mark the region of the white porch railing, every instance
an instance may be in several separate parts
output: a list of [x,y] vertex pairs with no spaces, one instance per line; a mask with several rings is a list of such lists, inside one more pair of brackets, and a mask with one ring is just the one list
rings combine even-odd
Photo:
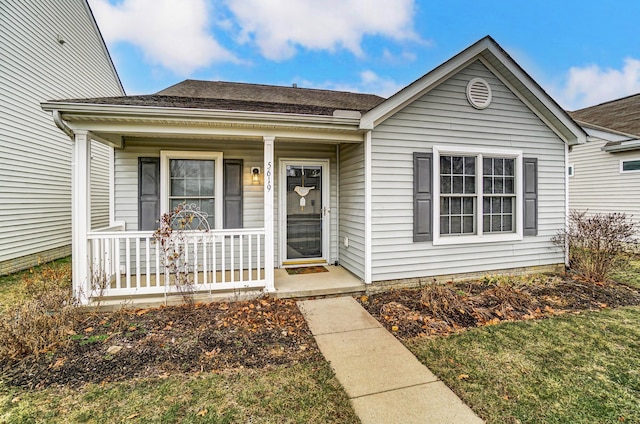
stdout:
[[[106,229],[88,232],[88,243],[89,279],[86,289],[89,298],[99,296],[103,297],[178,293],[174,278],[163,257],[165,254],[160,244],[154,240],[152,231],[118,231],[121,227],[111,227]],[[190,287],[197,293],[249,288],[265,288],[264,245],[265,233],[264,229],[237,229],[233,230],[183,231],[180,242],[184,260],[188,267]]]

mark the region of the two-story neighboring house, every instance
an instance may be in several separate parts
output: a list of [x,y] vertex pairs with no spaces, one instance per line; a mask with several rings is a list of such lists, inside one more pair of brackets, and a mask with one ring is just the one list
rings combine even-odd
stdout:
[[[124,95],[123,88],[88,4],[85,0],[14,0],[0,2],[0,275],[9,273],[71,254],[71,139],[52,123],[51,115],[41,109],[40,103],[48,99]],[[109,163],[113,149],[95,142],[92,154],[92,197],[91,227],[96,228],[107,226],[109,218]]]

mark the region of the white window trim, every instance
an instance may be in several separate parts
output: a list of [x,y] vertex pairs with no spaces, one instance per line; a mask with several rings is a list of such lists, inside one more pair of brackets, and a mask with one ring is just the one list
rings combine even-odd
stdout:
[[619,165],[619,172],[622,174],[635,173],[639,173],[640,171],[640,170],[629,170],[627,171],[623,170],[623,163],[626,162],[636,161],[640,161],[640,158],[624,158],[626,159],[621,159]]
[[215,160],[215,190],[214,194],[215,204],[215,222],[212,228],[219,229],[223,229],[223,161],[222,163],[223,156],[222,152],[194,151],[166,151],[164,150],[160,152],[160,210],[161,214],[169,212],[170,162],[171,159],[184,159]]
[[[511,241],[518,241],[523,239],[523,193],[522,183],[523,155],[521,150],[503,148],[505,149],[480,148],[473,146],[433,146],[433,189],[434,193],[433,200],[433,245],[449,245]],[[515,232],[507,233],[497,233],[483,234],[483,202],[477,200],[476,213],[476,224],[477,234],[469,235],[441,236],[440,230],[440,155],[473,155],[481,157],[485,155],[493,157],[511,158],[515,159],[515,168],[514,185],[516,193],[514,210],[515,222]],[[476,166],[476,191],[477,195],[482,193],[482,164],[480,160]]]

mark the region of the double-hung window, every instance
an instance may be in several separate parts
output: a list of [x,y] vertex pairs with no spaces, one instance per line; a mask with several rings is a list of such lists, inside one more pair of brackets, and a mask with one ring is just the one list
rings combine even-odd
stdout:
[[435,146],[433,150],[434,154],[433,179],[434,183],[434,244],[449,244],[522,239],[522,152],[510,149],[485,149]]
[[165,184],[161,184],[161,212],[165,213],[183,203],[194,205],[207,215],[207,219],[211,228],[222,228],[222,153],[212,152],[166,151],[162,151],[160,167],[161,181]]

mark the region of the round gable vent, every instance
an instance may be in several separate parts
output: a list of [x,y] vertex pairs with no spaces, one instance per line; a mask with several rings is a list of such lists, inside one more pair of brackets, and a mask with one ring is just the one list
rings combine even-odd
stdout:
[[473,78],[468,84],[466,90],[467,98],[470,104],[475,108],[479,109],[483,109],[489,106],[491,102],[492,98],[492,94],[491,89],[489,85],[484,79],[480,78]]

